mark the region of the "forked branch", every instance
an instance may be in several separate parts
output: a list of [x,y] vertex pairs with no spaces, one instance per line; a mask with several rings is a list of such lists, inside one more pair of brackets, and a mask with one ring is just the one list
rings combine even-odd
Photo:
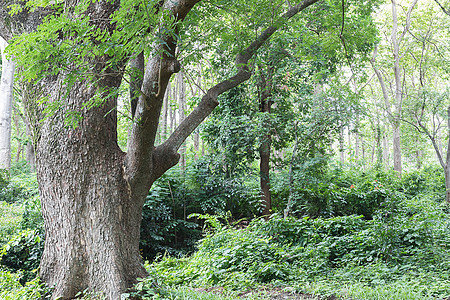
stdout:
[[[268,41],[273,34],[281,27],[278,26],[269,26],[266,30],[261,33],[253,42],[236,57],[235,63],[237,70],[235,75],[219,83],[208,90],[198,105],[185,120],[181,123],[167,140],[155,149],[153,157],[154,169],[151,180],[152,182],[161,176],[166,171],[175,165],[178,161],[176,154],[181,145],[192,132],[204,121],[207,116],[211,114],[215,107],[219,104],[217,99],[219,95],[239,85],[247,80],[252,76],[249,67],[249,62],[264,43]],[[306,0],[292,7],[280,17],[280,21],[286,21],[313,4],[320,0]],[[173,160],[163,159],[169,152],[172,153]]]

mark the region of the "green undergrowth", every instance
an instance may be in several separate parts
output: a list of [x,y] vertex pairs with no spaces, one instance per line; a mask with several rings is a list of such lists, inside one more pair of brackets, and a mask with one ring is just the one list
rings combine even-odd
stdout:
[[0,223],[0,245],[4,245],[15,232],[20,225],[22,219],[23,207],[20,205],[11,205],[4,201],[0,201],[0,216],[1,214]]
[[145,291],[147,286],[155,284],[171,287],[189,286],[194,287],[222,287],[228,291],[243,291],[257,289],[262,286],[291,287],[300,293],[340,296],[355,299],[444,299],[450,296],[450,224],[445,206],[428,197],[404,199],[394,206],[382,209],[370,221],[355,215],[323,219],[274,217],[267,221],[263,219],[253,220],[245,229],[237,229],[230,225],[223,225],[214,217],[204,216],[212,226],[206,236],[198,243],[198,251],[189,257],[179,258],[164,256],[148,266],[150,277],[141,282],[141,290]]
[[20,272],[15,273],[7,271],[0,270],[0,300],[17,300],[46,299],[49,294],[49,290],[47,289],[40,283],[38,278],[22,284],[20,282],[22,275]]
[[23,165],[14,164],[10,173],[1,173],[0,180],[0,300],[31,299],[44,299],[49,293],[39,281],[37,277],[39,263],[43,248],[43,224],[37,187],[36,174],[28,172]]

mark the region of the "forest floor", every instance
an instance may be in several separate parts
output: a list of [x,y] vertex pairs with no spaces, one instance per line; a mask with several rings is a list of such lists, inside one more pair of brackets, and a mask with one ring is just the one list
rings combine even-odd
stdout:
[[[290,291],[286,291],[286,289],[274,287],[271,287],[266,289],[254,290],[246,291],[238,294],[237,296],[241,299],[247,299],[249,298],[254,299],[253,296],[257,295],[261,296],[261,299],[270,300],[332,300],[345,299],[334,296],[322,296],[303,293],[298,293]],[[214,287],[205,289],[199,288],[193,290],[200,292],[219,294],[222,294],[225,290],[221,287]],[[347,300],[351,300],[351,298],[344,298]]]

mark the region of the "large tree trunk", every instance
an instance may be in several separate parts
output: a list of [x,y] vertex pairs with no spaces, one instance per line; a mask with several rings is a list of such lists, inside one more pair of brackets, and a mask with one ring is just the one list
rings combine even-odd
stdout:
[[[64,127],[64,116],[62,112],[42,124],[37,145],[37,169],[43,216],[45,223],[45,249],[41,262],[41,278],[51,286],[55,286],[53,297],[71,298],[79,291],[87,290],[104,291],[109,299],[120,299],[120,294],[137,281],[135,279],[146,275],[139,252],[139,242],[141,211],[145,195],[136,195],[129,188],[124,172],[124,156],[117,144],[115,102],[111,101],[103,107],[83,112],[83,118],[75,129]],[[74,109],[80,109],[82,103],[92,97],[92,93],[84,93],[85,88],[79,84],[66,101]],[[59,90],[55,83],[47,83],[54,90]],[[117,85],[121,82],[116,79],[108,85]]]
[[2,69],[0,85],[0,168],[9,170],[11,165],[11,127],[12,107],[14,72],[15,66],[14,61],[6,59],[5,50],[7,43],[4,39],[0,37],[0,48],[2,60]]

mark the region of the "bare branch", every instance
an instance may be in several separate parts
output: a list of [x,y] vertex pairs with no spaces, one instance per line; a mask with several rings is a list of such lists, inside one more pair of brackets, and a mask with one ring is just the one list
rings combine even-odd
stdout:
[[370,62],[379,81],[382,91],[383,97],[385,104],[386,110],[390,116],[391,114],[391,102],[390,102],[383,76],[382,75],[380,71],[376,68],[375,64],[375,60],[377,55],[377,51],[378,47],[376,46],[375,45],[373,56]]
[[450,16],[450,10],[447,9],[443,7],[438,0],[434,0],[439,6],[444,13]]

